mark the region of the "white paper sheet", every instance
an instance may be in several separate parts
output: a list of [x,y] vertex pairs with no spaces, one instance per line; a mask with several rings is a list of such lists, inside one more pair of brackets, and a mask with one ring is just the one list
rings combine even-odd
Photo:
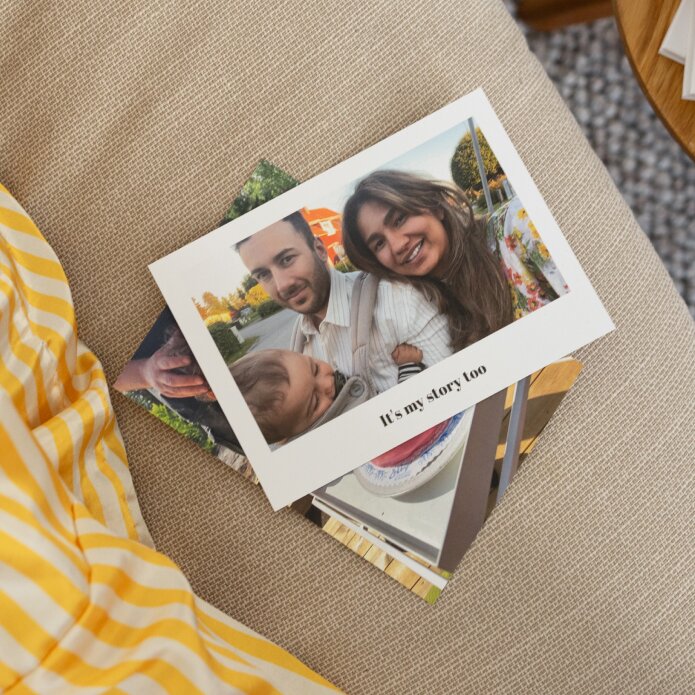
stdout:
[[[230,423],[233,427],[274,509],[278,509],[307,494],[524,377],[613,330],[611,320],[481,88],[439,110],[338,165],[152,264],[150,269]],[[430,144],[470,120],[474,118],[570,290],[550,303],[482,339],[334,419],[277,448],[269,446],[192,300],[202,285],[230,276],[235,244],[315,201],[315,206],[349,187],[375,169],[386,168],[420,148],[423,153],[418,169],[427,171]],[[434,389],[443,391],[458,379],[463,388],[450,390],[446,397],[426,398]],[[386,425],[382,414],[403,409],[406,415]],[[483,366],[482,377],[464,383],[464,376]],[[420,409],[403,408],[420,400],[426,405]],[[229,292],[237,286],[230,281]]]
[[682,0],[680,5],[674,16],[660,48],[659,53],[664,56],[681,64],[685,63],[688,47],[691,23],[691,18],[694,14],[695,0]]

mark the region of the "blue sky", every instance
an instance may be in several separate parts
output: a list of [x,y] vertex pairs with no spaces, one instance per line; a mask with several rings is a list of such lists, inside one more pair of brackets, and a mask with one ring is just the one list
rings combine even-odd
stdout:
[[[460,139],[468,132],[468,124],[464,122],[449,130],[444,132],[377,168],[394,168],[441,180],[451,180],[450,160]],[[310,208],[327,207],[340,212],[361,177],[346,186],[334,191],[319,191],[307,197],[306,207]],[[371,172],[364,172],[365,176]]]

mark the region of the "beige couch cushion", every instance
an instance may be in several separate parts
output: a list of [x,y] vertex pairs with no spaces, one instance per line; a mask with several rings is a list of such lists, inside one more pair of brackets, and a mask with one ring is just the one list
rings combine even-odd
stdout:
[[145,265],[212,228],[257,160],[265,156],[303,180],[476,87],[483,86],[527,166],[617,324],[617,332],[580,352],[585,371],[499,508],[493,514],[438,604],[431,608],[295,514],[271,512],[260,491],[119,396],[114,398],[143,512],[158,548],[172,555],[204,598],[281,644],[349,692],[414,693],[465,692],[686,692],[695,678],[695,498],[693,490],[695,341],[692,321],[650,245],[499,0],[416,3],[337,1],[278,3],[208,3],[194,8],[172,1],[118,9],[79,0],[64,10],[32,3],[5,5],[0,19],[0,177],[26,208],[61,258],[73,289],[81,336],[101,358],[112,382],[164,304]]

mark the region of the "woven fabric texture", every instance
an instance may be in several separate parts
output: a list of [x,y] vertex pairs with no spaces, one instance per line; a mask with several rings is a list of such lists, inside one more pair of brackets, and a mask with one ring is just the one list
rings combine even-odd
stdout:
[[80,334],[100,358],[112,383],[164,304],[145,266],[212,228],[258,159],[266,157],[303,180],[481,85],[617,325],[617,332],[579,352],[585,370],[505,497],[488,522],[435,607],[425,604],[292,512],[272,513],[259,490],[116,394],[114,400],[142,510],[157,547],[173,557],[202,597],[281,645],[350,693],[689,692],[695,677],[695,518],[694,509],[695,333],[691,319],[658,258],[499,0],[416,3],[315,0],[305,3],[153,2],[119,8],[75,0],[67,11],[54,4],[4,1],[0,14],[0,73],[14,76],[0,82],[0,178],[32,216],[60,258],[72,288]]

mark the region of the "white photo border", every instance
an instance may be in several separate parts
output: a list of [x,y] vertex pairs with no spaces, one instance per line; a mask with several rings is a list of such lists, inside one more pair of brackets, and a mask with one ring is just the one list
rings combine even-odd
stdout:
[[[274,510],[279,509],[421,432],[613,330],[613,323],[558,226],[482,89],[478,89],[272,200],[148,266],[249,459]],[[481,129],[569,287],[569,293],[373,398],[361,406],[273,451],[265,440],[211,336],[194,305],[187,278],[219,262],[232,245],[303,207],[308,192],[318,189],[331,191],[358,179],[471,117]],[[487,371],[458,392],[428,403],[422,412],[411,414],[385,427],[379,416],[392,409],[398,408],[482,365]]]

